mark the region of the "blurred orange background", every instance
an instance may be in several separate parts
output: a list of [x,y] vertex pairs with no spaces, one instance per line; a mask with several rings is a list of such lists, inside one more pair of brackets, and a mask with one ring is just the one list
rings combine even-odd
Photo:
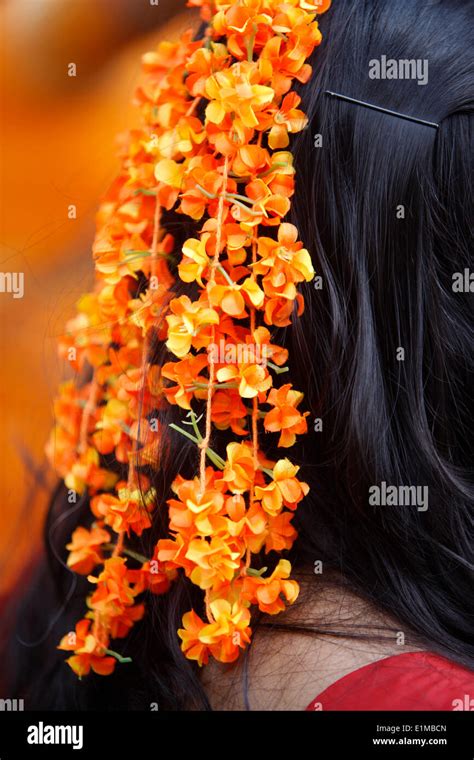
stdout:
[[[45,510],[55,478],[45,465],[43,449],[53,418],[52,404],[58,382],[65,377],[66,368],[56,355],[56,338],[64,329],[65,321],[73,315],[75,302],[91,284],[93,271],[91,255],[95,214],[100,198],[117,171],[115,134],[136,124],[136,113],[130,104],[140,69],[140,56],[163,39],[176,40],[185,29],[199,27],[199,13],[186,7],[184,2],[161,1],[152,7],[148,0],[9,0],[0,4],[2,39],[0,58],[1,130],[0,182],[1,186],[0,238],[1,272],[24,272],[24,298],[14,299],[11,293],[0,293],[0,345],[2,361],[0,387],[3,421],[0,432],[0,592],[13,582],[26,556],[37,550]],[[77,219],[68,219],[69,204],[77,206]],[[76,63],[77,77],[68,76],[68,63]]]

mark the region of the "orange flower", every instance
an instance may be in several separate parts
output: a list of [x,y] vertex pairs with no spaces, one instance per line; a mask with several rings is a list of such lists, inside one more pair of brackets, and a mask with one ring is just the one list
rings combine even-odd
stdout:
[[267,281],[273,288],[280,288],[287,283],[295,283],[313,280],[314,272],[310,256],[307,250],[303,249],[301,241],[297,241],[298,233],[297,229],[293,224],[281,223],[278,230],[278,241],[265,237],[258,237],[258,253],[261,257],[260,261],[254,266],[254,273],[268,275],[264,280],[264,285]]
[[145,608],[144,604],[139,604],[127,607],[119,614],[110,617],[108,621],[109,625],[110,634],[112,638],[122,638],[127,636],[134,623],[142,619],[145,612]]
[[155,549],[152,559],[142,564],[141,568],[134,570],[128,570],[127,578],[133,586],[133,591],[134,597],[146,590],[158,595],[166,592],[177,575],[176,569],[169,569],[164,563],[160,563],[158,559],[158,546]]
[[306,483],[298,481],[295,477],[300,468],[292,464],[288,459],[278,460],[273,469],[273,481],[265,486],[256,485],[255,492],[256,498],[261,500],[263,507],[268,514],[275,517],[281,510],[284,505],[294,510],[299,502],[309,492],[309,488]]
[[216,391],[212,400],[212,421],[217,429],[224,430],[230,427],[235,434],[242,435],[247,435],[247,431],[245,427],[245,421],[248,411],[242,401],[238,392],[231,389],[224,391]]
[[306,483],[298,481],[295,477],[300,468],[292,464],[287,458],[277,461],[273,469],[273,479],[282,495],[285,506],[294,509],[301,499],[309,492],[309,488]]
[[188,547],[188,541],[185,541],[181,533],[177,533],[174,539],[160,539],[157,544],[157,555],[160,565],[164,565],[167,570],[174,570],[179,568],[183,568],[189,578],[194,566],[192,561],[186,558],[186,554]]
[[266,368],[258,364],[239,364],[236,366],[227,365],[217,371],[216,375],[219,382],[230,382],[234,381],[238,382],[238,392],[242,398],[253,398],[259,394],[268,390],[272,384],[272,378],[269,374]]
[[264,172],[271,166],[271,157],[266,149],[254,144],[250,144],[241,146],[236,153],[232,163],[232,172],[238,176],[245,177],[252,174],[256,174]]
[[[181,202],[178,211],[187,215],[196,220],[200,220],[207,209],[210,216],[214,216],[218,205],[218,195],[222,189],[223,181],[222,174],[218,171],[219,163],[212,155],[205,154],[201,156],[194,156],[190,161],[183,185],[183,190],[180,196]],[[228,178],[226,185],[227,193],[235,192],[236,188],[235,181]],[[204,225],[203,232],[208,230]]]
[[123,615],[125,607],[133,606],[134,598],[134,591],[130,585],[128,577],[128,570],[124,558],[116,556],[105,560],[104,568],[97,578],[89,575],[88,580],[92,583],[97,584],[97,588],[92,595],[89,602],[92,608],[105,617],[112,618]]
[[309,413],[307,412],[301,415],[296,408],[302,399],[304,395],[298,391],[292,390],[291,384],[287,384],[277,389],[272,389],[269,394],[266,402],[275,407],[265,415],[264,422],[264,428],[269,432],[276,432],[281,431],[278,446],[283,447],[289,447],[295,444],[296,434],[303,434],[307,432],[307,424],[305,418]]
[[187,658],[192,660],[196,660],[200,666],[207,664],[209,657],[209,647],[201,642],[199,638],[199,634],[205,625],[199,616],[192,610],[184,614],[182,621],[184,627],[178,630],[178,634],[182,641],[181,647]]
[[70,552],[67,561],[68,566],[77,573],[86,575],[89,574],[96,565],[102,562],[102,557],[101,546],[110,541],[110,533],[97,526],[93,526],[90,531],[83,527],[79,526],[73,531],[71,542],[65,546]]
[[295,514],[286,510],[277,515],[269,518],[267,534],[265,538],[265,552],[273,551],[280,552],[284,550],[290,550],[297,537],[297,530],[290,524]]
[[163,158],[155,166],[154,172],[156,180],[166,186],[172,187],[175,193],[168,193],[167,197],[170,199],[166,202],[168,203],[174,198],[173,204],[177,197],[182,184],[185,167],[184,163],[178,163],[171,159]]
[[276,483],[274,481],[264,486],[255,486],[255,495],[257,499],[261,500],[261,503],[264,510],[268,515],[275,516],[279,514],[283,507],[283,498],[281,492]]
[[101,518],[118,533],[124,531],[128,532],[133,531],[138,535],[151,526],[150,513],[154,506],[156,495],[154,489],[149,489],[144,495],[138,490],[131,490],[120,485],[117,497],[104,493],[94,497],[91,502],[91,510],[96,517]]
[[75,633],[65,634],[57,648],[66,651],[74,651],[75,655],[65,660],[71,668],[80,678],[83,676],[88,675],[91,669],[96,673],[100,675],[108,675],[112,673],[115,667],[116,659],[111,656],[106,656],[106,650],[107,644],[98,641],[90,631],[91,620],[83,619],[76,624]]
[[[265,320],[266,324],[284,327],[291,324],[291,317],[296,313],[298,317],[302,314],[304,306],[302,294],[296,293],[294,285],[290,283],[285,288],[283,293],[276,293],[275,296],[266,300],[265,311]],[[297,308],[295,310],[295,300]]]
[[214,124],[220,124],[227,113],[232,113],[247,127],[254,127],[258,125],[257,113],[274,99],[274,91],[269,87],[259,84],[260,76],[258,65],[252,62],[244,61],[228,70],[219,71],[210,76],[206,82],[205,89],[205,95],[210,101],[206,108],[206,118]]
[[203,328],[219,322],[219,317],[216,311],[210,308],[203,302],[191,302],[187,296],[181,296],[180,298],[174,299],[170,302],[170,308],[173,314],[166,317],[168,324],[168,339],[166,343],[167,348],[180,358],[184,357],[189,351],[192,345],[197,348],[205,347],[210,341],[210,334],[204,335]]
[[[211,482],[201,493],[199,479],[187,480],[178,477],[173,484],[173,489],[180,499],[169,499],[170,530],[178,532],[191,538],[197,534],[204,536],[210,535],[216,529],[218,524],[225,525],[223,521],[216,520],[214,516],[223,515],[224,497],[221,491],[213,487]],[[187,559],[191,557],[186,554]]]
[[293,91],[284,97],[280,106],[273,114],[272,119],[273,123],[268,136],[268,144],[273,149],[283,148],[287,147],[289,143],[288,132],[299,132],[307,125],[308,120],[303,111],[297,109],[296,107],[301,102],[301,98]]
[[219,536],[215,536],[209,541],[202,538],[195,539],[190,542],[185,556],[194,566],[190,575],[191,581],[204,590],[211,587],[218,580],[231,580],[240,563],[240,552],[233,549],[232,545]]
[[118,475],[99,466],[100,459],[98,451],[92,447],[88,447],[85,452],[81,453],[74,463],[64,479],[66,487],[79,493],[83,492],[87,485],[92,493],[102,489],[107,490],[113,487],[118,479]]
[[183,281],[188,282],[197,281],[201,287],[203,287],[202,276],[209,266],[210,262],[206,247],[207,242],[211,236],[210,233],[204,233],[200,239],[189,238],[185,242],[182,249],[184,256],[182,261],[178,267],[180,277]]
[[233,662],[238,656],[239,650],[244,648],[250,641],[251,630],[249,626],[250,614],[248,610],[239,603],[230,604],[226,599],[219,599],[210,603],[210,610],[214,621],[206,625],[193,610],[183,616],[183,622],[184,628],[178,630],[178,634],[182,640],[182,649],[188,658],[197,660],[199,665],[207,663],[210,652],[219,662]]
[[207,48],[201,48],[195,51],[187,62],[186,66],[188,73],[186,84],[191,94],[195,97],[199,95],[205,97],[205,89],[206,83],[209,77],[214,72],[222,69],[228,58],[226,46],[220,43],[213,42],[212,50]]
[[272,574],[267,579],[260,576],[247,575],[244,579],[242,591],[243,597],[253,604],[258,604],[259,609],[263,612],[269,614],[277,614],[285,609],[285,603],[282,597],[291,604],[296,600],[299,592],[299,587],[296,581],[288,580],[291,572],[291,563],[287,560],[281,559]]
[[130,426],[130,413],[128,405],[115,398],[111,398],[106,405],[100,408],[100,414],[99,419],[96,425],[96,431],[92,436],[95,447],[100,454],[108,454],[116,451],[117,461],[126,462],[128,452],[131,448],[131,443],[126,433],[126,428]]
[[178,362],[169,362],[164,365],[162,369],[162,376],[177,384],[168,388],[164,388],[164,393],[169,402],[176,404],[182,408],[189,410],[191,409],[191,401],[194,395],[199,396],[199,391],[192,390],[195,383],[203,384],[207,384],[207,378],[199,373],[207,366],[208,362],[206,354],[199,354],[195,356],[190,355]]
[[235,284],[215,284],[209,290],[209,299],[212,306],[219,307],[228,315],[235,318],[242,318],[246,316],[245,305],[247,300],[254,308],[259,308],[263,305],[264,299],[264,293],[255,281],[255,280],[249,277],[241,285]]
[[[269,177],[265,183],[261,178],[257,178],[246,185],[246,194],[252,204],[251,209],[241,203],[235,204],[232,208],[232,214],[235,220],[245,223],[250,226],[256,226],[265,220],[265,224],[270,225],[275,225],[280,223],[280,219],[287,214],[290,208],[290,200],[281,192],[272,192],[272,188],[268,185]],[[285,190],[283,186],[280,190]]]
[[283,366],[286,362],[288,358],[288,350],[270,342],[271,335],[268,329],[260,325],[254,332],[253,335],[248,337],[247,341],[249,342],[254,341],[256,346],[259,346],[261,355],[265,356],[265,360],[270,360],[278,366]]
[[255,479],[256,465],[251,446],[245,443],[237,443],[233,442],[228,444],[226,449],[227,455],[227,459],[223,473],[223,480],[227,483],[230,490],[234,493],[238,494],[250,490]]
[[239,649],[243,649],[250,642],[251,630],[249,626],[250,618],[250,611],[239,602],[231,604],[226,599],[218,599],[210,603],[210,611],[215,621],[202,628],[199,635],[200,641],[209,645],[211,654],[220,662],[231,662],[238,658]]
[[241,503],[237,502],[238,496],[235,496],[227,500],[226,505],[230,519],[227,525],[229,535],[237,537],[243,542],[247,549],[254,553],[258,553],[262,548],[268,536],[268,518],[261,506],[260,503],[255,501],[247,510],[242,496]]
[[117,377],[116,384],[117,400],[126,402],[131,416],[135,421],[139,421],[139,430],[134,430],[133,440],[144,442],[150,431],[148,421],[145,416],[151,412],[163,406],[162,396],[163,392],[161,367],[157,365],[152,365],[148,367],[131,368],[128,372]]
[[262,6],[262,13],[257,13],[260,3],[246,6],[238,4],[229,4],[225,10],[219,10],[214,17],[213,26],[219,37],[227,36],[227,47],[234,57],[240,60],[248,58],[248,36],[252,35],[254,39],[254,48],[259,48],[263,45],[265,40],[272,36],[272,30],[269,25],[270,17],[266,12],[267,8]]

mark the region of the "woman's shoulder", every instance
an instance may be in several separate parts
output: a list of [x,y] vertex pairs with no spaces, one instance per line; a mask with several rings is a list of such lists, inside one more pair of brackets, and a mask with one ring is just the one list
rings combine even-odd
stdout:
[[443,657],[430,652],[417,651],[393,655],[368,664],[353,671],[339,679],[324,690],[308,704],[307,710],[342,710],[347,711],[382,710],[405,710],[409,711],[424,710],[474,710],[474,672]]

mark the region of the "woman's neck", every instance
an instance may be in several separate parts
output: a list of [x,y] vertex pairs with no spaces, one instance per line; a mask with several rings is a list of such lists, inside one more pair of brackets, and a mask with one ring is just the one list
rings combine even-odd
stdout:
[[[317,695],[333,683],[354,670],[386,657],[420,649],[413,637],[394,619],[360,597],[335,575],[324,579],[304,570],[294,576],[300,581],[301,590],[297,601],[283,613],[276,616],[263,615],[255,630],[252,644],[246,657],[242,657],[235,663],[226,665],[213,661],[203,668],[202,681],[214,709],[231,710],[253,709],[258,710],[302,710]],[[247,694],[243,687],[247,682]]]

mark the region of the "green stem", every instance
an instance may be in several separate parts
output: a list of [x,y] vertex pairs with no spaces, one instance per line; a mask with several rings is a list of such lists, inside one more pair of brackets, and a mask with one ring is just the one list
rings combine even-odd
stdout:
[[[234,194],[229,193],[225,193],[224,197],[229,199],[236,205],[242,208],[251,215],[256,216],[260,216],[263,212],[253,210],[247,206],[242,203],[239,199],[240,198],[247,202],[247,203],[252,201],[245,196]],[[215,199],[219,196],[213,193],[210,193],[204,188],[200,185],[196,183],[196,187],[207,197],[211,199]]]
[[277,374],[281,374],[289,371],[289,367],[280,367],[269,361],[267,361],[268,366],[272,368],[276,373]]
[[[211,448],[206,448],[206,454],[211,461],[220,469],[224,469],[225,465],[225,461],[215,452]],[[197,445],[199,445],[200,441],[188,431],[184,430],[174,423],[170,423],[170,427],[176,431],[182,434],[186,437],[192,441]]]
[[175,424],[170,422],[169,427],[170,427],[174,430],[180,433],[192,441],[196,444],[199,444],[199,440],[194,436],[190,433],[188,431],[184,430]]
[[263,212],[259,211],[255,211],[251,209],[238,200],[234,199],[232,199],[235,206],[236,205],[242,208],[248,213],[253,216],[260,216]]
[[[279,167],[285,167],[289,165],[285,162],[274,162],[268,169],[263,172],[261,172],[256,175],[258,178],[267,176],[275,171]],[[234,173],[229,173],[229,176],[236,180],[237,183],[241,182],[246,182],[253,179],[255,175],[238,175]]]
[[257,27],[254,23],[252,26],[252,31],[251,35],[247,41],[246,45],[247,55],[247,59],[250,63],[253,59],[253,51],[255,38],[257,30]]
[[119,663],[129,663],[133,660],[129,657],[124,657],[118,653],[113,650],[107,649],[105,651],[108,655],[112,656],[116,659],[117,659]]
[[210,199],[214,199],[218,197],[215,193],[211,193],[204,188],[200,185],[196,183],[196,188],[204,195],[208,198]]
[[251,199],[248,197],[241,194],[231,193],[226,193],[226,197],[234,199],[242,200],[242,201],[247,203],[251,203]]
[[144,188],[137,188],[133,193],[133,195],[144,194],[142,195],[152,196],[156,196],[158,192]]
[[[238,384],[233,382],[226,383],[219,383],[213,384],[213,390],[232,389],[236,389],[238,386]],[[192,386],[187,387],[188,390],[201,389],[208,389],[208,383],[199,383],[195,382]]]
[[[150,251],[128,250],[124,252],[126,259],[126,263],[133,260],[137,258],[145,258],[153,255]],[[170,259],[173,257],[169,254],[167,254],[160,252],[156,252],[154,255],[161,258]]]
[[236,285],[230,277],[227,272],[221,264],[218,264],[217,267],[218,271],[223,275],[229,284],[229,285],[233,287]]
[[257,176],[262,177],[266,176],[274,171],[278,167],[284,167],[288,165],[287,163],[283,162],[276,162],[269,166],[271,167]]
[[267,567],[264,567],[259,570],[250,567],[246,569],[246,574],[251,576],[258,577],[262,576],[268,569]]
[[199,443],[201,443],[202,439],[202,436],[198,427],[197,422],[196,416],[194,412],[195,411],[191,411],[190,417],[192,426],[194,430]]
[[220,469],[223,470],[225,466],[225,461],[215,452],[212,449],[208,448],[206,450],[206,454],[213,464]]
[[[122,553],[138,561],[142,564],[145,564],[150,559],[141,554],[133,551],[127,548],[122,548]],[[103,545],[104,549],[113,551],[115,548],[115,544],[108,543]]]

